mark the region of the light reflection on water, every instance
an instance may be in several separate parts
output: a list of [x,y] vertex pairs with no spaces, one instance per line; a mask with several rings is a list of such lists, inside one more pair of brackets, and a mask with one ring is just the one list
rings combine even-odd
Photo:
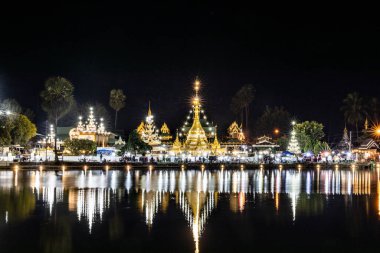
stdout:
[[[200,240],[214,211],[218,209],[218,202],[227,198],[230,215],[244,213],[248,203],[252,203],[260,207],[255,201],[261,196],[265,198],[275,210],[278,216],[281,210],[289,209],[292,222],[296,222],[300,212],[303,216],[314,215],[323,215],[324,209],[324,201],[328,201],[335,196],[345,197],[344,205],[349,209],[352,204],[349,198],[355,196],[375,196],[376,204],[366,202],[363,207],[368,213],[373,207],[380,218],[380,180],[379,171],[351,170],[261,170],[243,170],[197,171],[193,170],[183,171],[163,170],[143,171],[139,170],[121,171],[66,171],[62,174],[46,171],[0,171],[0,224],[24,221],[36,210],[36,203],[42,203],[47,218],[56,215],[55,210],[60,204],[66,204],[68,212],[76,214],[77,223],[86,224],[88,235],[94,233],[94,226],[100,226],[111,208],[115,208],[126,199],[133,200],[149,231],[153,228],[157,214],[161,211],[167,214],[171,201],[180,210],[186,221],[191,232],[195,253],[200,251]],[[14,198],[20,197],[27,198],[20,201],[28,204],[16,206]]]

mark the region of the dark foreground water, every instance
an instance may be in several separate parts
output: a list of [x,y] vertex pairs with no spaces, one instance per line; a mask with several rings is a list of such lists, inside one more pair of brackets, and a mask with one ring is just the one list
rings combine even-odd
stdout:
[[215,171],[132,171],[67,171],[62,175],[54,172],[24,171],[0,171],[0,252],[194,252],[377,252],[380,248],[380,194],[379,171],[333,170],[287,170]]

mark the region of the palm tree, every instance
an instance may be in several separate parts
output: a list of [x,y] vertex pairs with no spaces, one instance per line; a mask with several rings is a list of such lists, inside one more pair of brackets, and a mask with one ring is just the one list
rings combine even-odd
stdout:
[[48,118],[54,122],[55,132],[54,149],[55,157],[55,161],[58,162],[57,147],[57,131],[58,121],[69,112],[71,108],[74,103],[74,99],[73,95],[74,87],[71,82],[66,79],[62,77],[57,76],[48,79],[45,83],[45,88],[40,95],[42,99],[42,109],[48,114]]
[[366,111],[368,112],[369,119],[373,122],[377,124],[379,120],[379,108],[380,106],[379,101],[377,98],[373,97],[371,98],[370,98],[367,104],[366,109],[367,107]]
[[112,109],[113,108],[115,111],[115,130],[117,126],[117,119],[118,111],[125,107],[125,101],[126,97],[121,89],[112,89],[110,93],[110,98],[109,103]]
[[366,113],[365,107],[363,103],[363,98],[356,92],[352,92],[354,93],[349,93],[343,101],[343,105],[341,109],[344,113],[344,115],[346,122],[356,127],[356,133],[358,139],[358,134],[359,132],[358,127],[358,123],[364,120]]
[[[247,84],[243,86],[242,86],[232,98],[230,107],[232,111],[236,114],[240,114],[241,122],[245,121],[246,136],[247,135],[248,137],[248,131],[249,127],[248,123],[249,115],[249,107],[252,102],[254,98],[255,89],[254,88],[252,84]],[[244,118],[245,115],[245,120]]]

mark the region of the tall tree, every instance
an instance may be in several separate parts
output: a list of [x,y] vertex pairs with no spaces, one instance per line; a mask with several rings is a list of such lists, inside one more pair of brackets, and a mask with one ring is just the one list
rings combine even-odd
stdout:
[[110,97],[109,104],[111,107],[111,108],[115,110],[115,130],[117,126],[117,121],[118,111],[125,107],[125,103],[126,97],[121,89],[112,89],[110,93]]
[[343,101],[343,105],[341,108],[344,114],[345,119],[347,123],[355,126],[357,138],[359,133],[358,126],[359,122],[363,121],[366,115],[366,112],[365,107],[363,103],[363,98],[356,92],[352,92],[354,93],[349,93]]
[[140,153],[144,154],[152,149],[148,144],[141,140],[140,136],[137,132],[137,130],[133,130],[129,135],[127,143],[121,148],[121,152],[124,153],[128,151],[130,152],[134,152],[136,154]]
[[323,146],[326,144],[322,142],[322,140],[325,135],[324,131],[323,130],[324,126],[320,123],[313,121],[305,121],[294,126],[294,129],[296,133],[296,136],[300,144],[301,148],[303,152],[311,151],[315,153],[315,155],[318,148],[318,147]]
[[367,106],[366,110],[368,114],[369,119],[374,123],[377,124],[379,123],[379,116],[380,104],[378,98],[374,97],[373,97],[369,99],[366,108]]
[[36,127],[25,115],[19,114],[13,123],[13,127],[11,131],[10,132],[12,139],[12,143],[15,144],[26,145],[31,138],[37,135],[37,129]]
[[[42,109],[47,113],[50,120],[54,122],[55,133],[57,133],[57,128],[59,120],[69,112],[71,108],[74,103],[74,99],[73,95],[74,87],[71,82],[64,78],[59,76],[48,79],[45,83],[45,88],[40,95],[42,99]],[[57,134],[55,136],[54,145],[55,161],[58,162],[57,147]]]
[[230,107],[233,112],[237,114],[240,113],[241,121],[243,122],[244,120],[245,126],[246,136],[248,136],[249,123],[249,109],[250,105],[254,99],[255,93],[255,89],[252,84],[247,84],[243,86],[242,86],[232,98]]
[[274,129],[279,129],[281,134],[282,133],[287,133],[289,129],[289,123],[291,120],[291,116],[289,112],[287,111],[282,107],[278,107],[276,106],[272,108],[268,106],[266,106],[266,108],[263,113],[258,119],[255,125],[254,129],[257,136],[266,135],[270,135],[273,133]]

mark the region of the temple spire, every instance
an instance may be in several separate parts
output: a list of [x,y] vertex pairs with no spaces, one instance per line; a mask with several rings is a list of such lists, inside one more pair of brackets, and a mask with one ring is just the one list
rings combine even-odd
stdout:
[[150,102],[149,100],[148,109],[148,116],[151,116],[152,115],[151,110]]
[[185,142],[185,146],[188,150],[197,151],[200,153],[204,152],[209,150],[209,144],[204,130],[201,124],[200,119],[200,99],[198,95],[198,92],[200,88],[200,82],[197,78],[194,83],[195,96],[192,101],[194,114],[193,121],[192,125],[188,133],[187,138]]

